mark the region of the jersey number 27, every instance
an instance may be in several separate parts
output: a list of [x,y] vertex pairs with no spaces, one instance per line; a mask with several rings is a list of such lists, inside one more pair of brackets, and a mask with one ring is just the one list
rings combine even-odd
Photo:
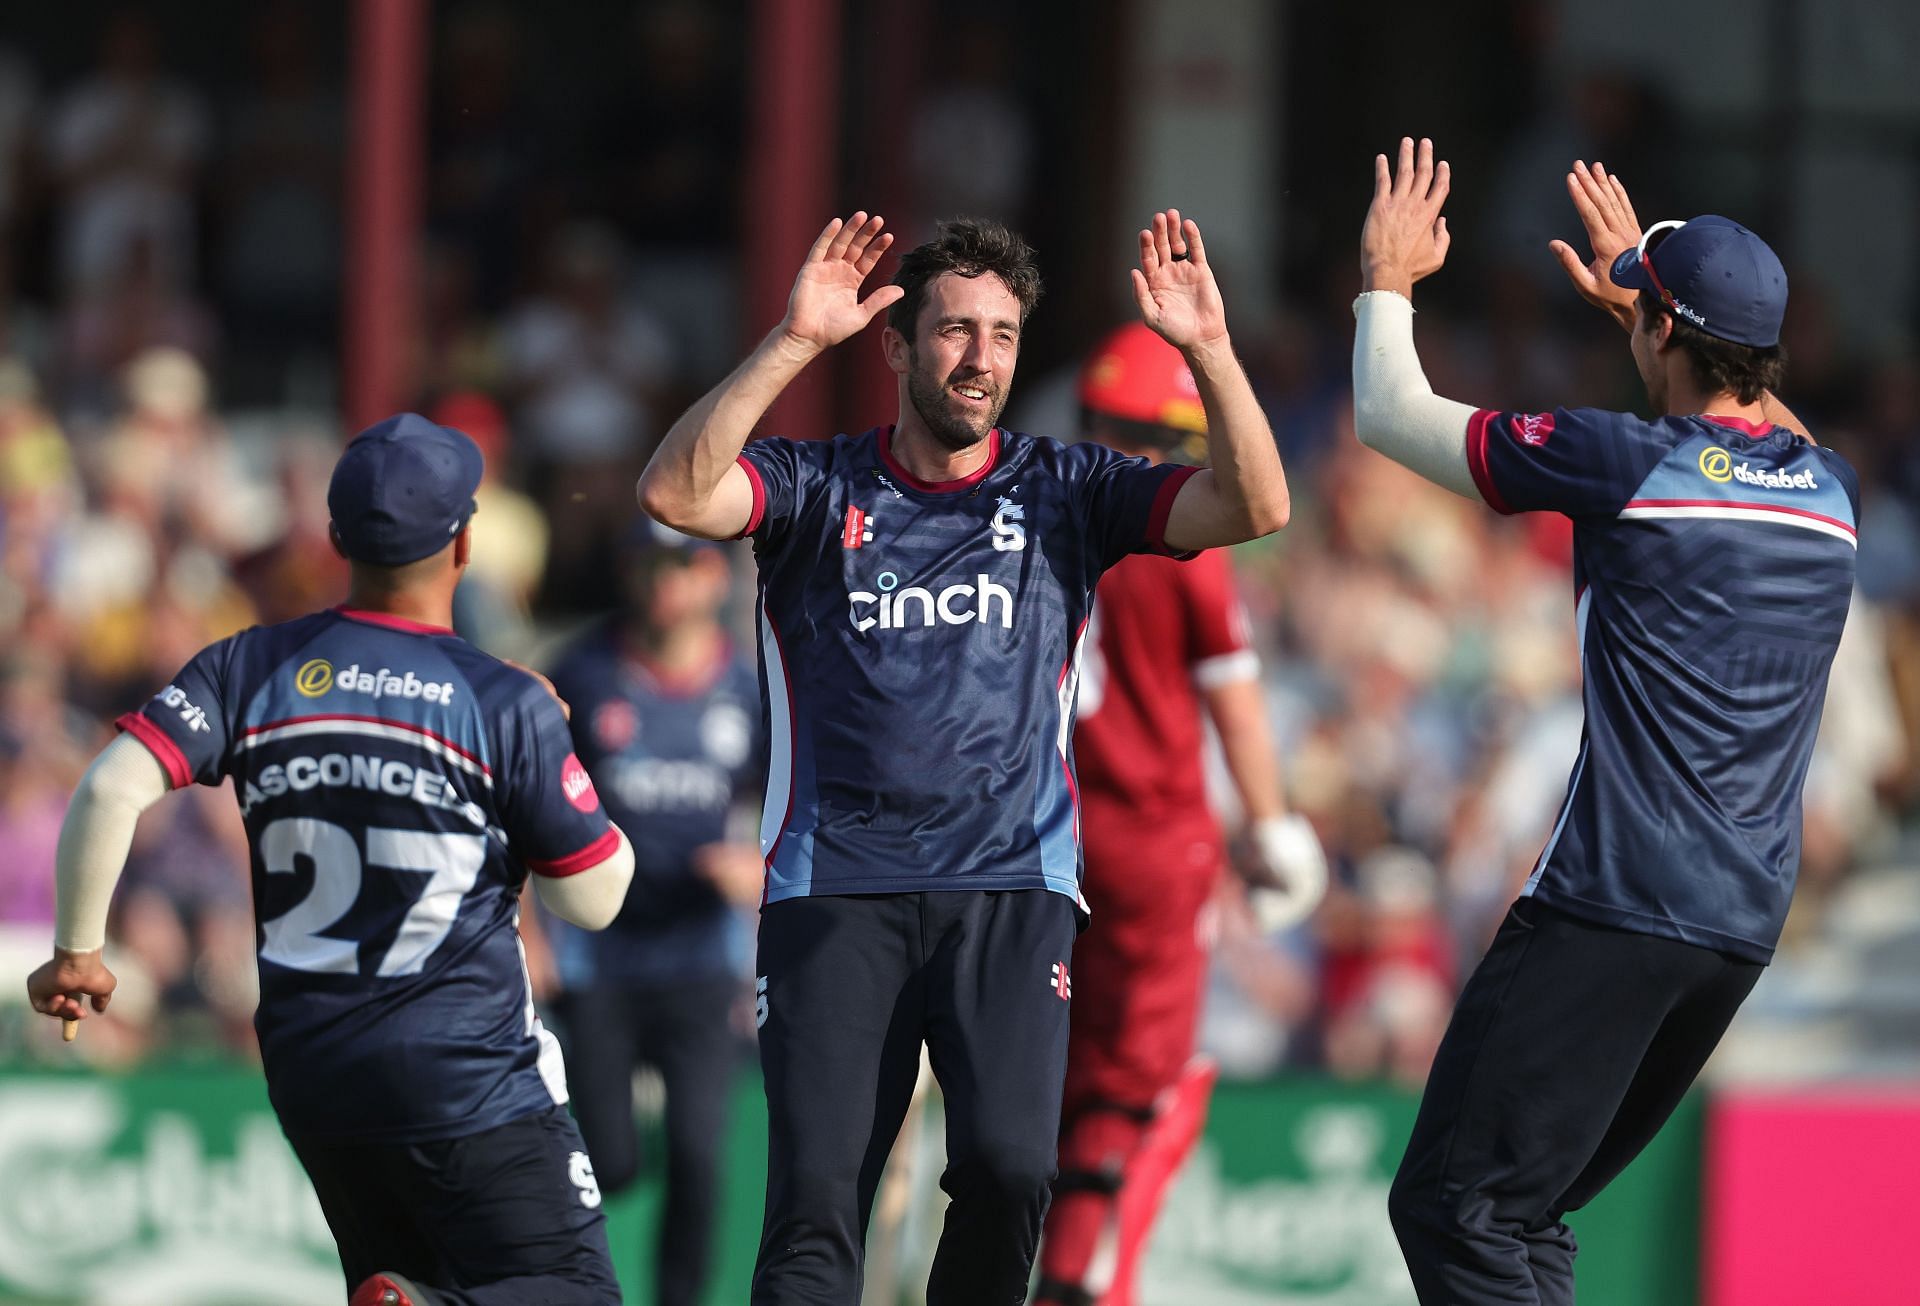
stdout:
[[358,974],[360,942],[321,935],[351,909],[361,893],[363,864],[429,876],[421,897],[412,904],[376,972],[381,978],[416,974],[452,929],[462,897],[472,888],[484,864],[486,851],[482,835],[379,828],[367,829],[365,860],[352,833],[339,825],[313,818],[282,818],[263,829],[259,845],[265,869],[270,874],[295,874],[297,856],[309,857],[314,867],[313,889],[287,912],[264,924],[260,959],[307,972]]

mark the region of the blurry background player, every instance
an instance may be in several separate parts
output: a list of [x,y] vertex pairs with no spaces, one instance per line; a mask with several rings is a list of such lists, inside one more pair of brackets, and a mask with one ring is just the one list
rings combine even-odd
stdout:
[[518,899],[530,871],[550,910],[586,928],[603,928],[620,908],[633,860],[573,752],[561,706],[541,679],[480,652],[451,632],[452,596],[469,559],[481,453],[462,433],[407,413],[362,432],[338,459],[328,495],[334,545],[352,564],[347,605],[230,637],[202,650],[139,713],[130,713],[78,785],[56,849],[58,904],[54,957],[27,980],[35,1009],[72,1020],[106,1008],[117,981],[101,959],[109,905],[139,814],[171,789],[233,777],[251,850],[261,994],[256,1022],[270,1100],[321,1201],[356,1306],[618,1303],[592,1168],[570,1115],[560,1048],[537,1021],[516,929]]
[[1532,414],[1473,409],[1432,392],[1412,343],[1412,286],[1445,262],[1448,168],[1426,142],[1401,141],[1397,171],[1377,155],[1374,196],[1361,237],[1363,279],[1353,356],[1356,430],[1362,440],[1436,483],[1504,512],[1555,511],[1571,517],[1586,727],[1561,814],[1522,891],[1465,988],[1435,1059],[1410,1142],[1389,1196],[1390,1215],[1423,1303],[1573,1303],[1575,1239],[1562,1216],[1587,1204],[1648,1144],[1683,1097],[1775,951],[1800,863],[1803,787],[1854,582],[1859,485],[1851,466],[1814,442],[1772,394],[1785,375],[1779,334],[1788,296],[1782,263],[1755,233],[1714,215],[1641,229],[1622,185],[1597,165],[1577,164],[1565,179],[1594,249],[1590,265],[1562,241],[1552,246],[1580,293],[1624,327],[1655,418],[1583,408]]
[[621,564],[622,611],[572,645],[552,673],[569,706],[575,745],[616,825],[627,832],[635,851],[635,874],[624,906],[611,928],[592,934],[559,923],[548,927],[563,990],[555,1005],[571,1072],[573,1103],[603,1193],[625,1190],[641,1169],[631,1080],[636,1063],[656,1067],[665,1087],[665,1198],[655,1259],[658,1306],[689,1306],[702,1299],[710,1266],[722,1143],[740,1049],[729,1020],[747,951],[739,912],[757,907],[764,873],[757,845],[728,839],[729,819],[743,799],[757,812],[757,787],[763,779],[757,676],[752,664],[740,658],[718,620],[729,591],[730,571],[724,549],[641,518],[628,537]]
[[[1111,568],[1099,583],[1082,664],[1075,746],[1085,857],[1083,887],[1093,918],[1074,946],[1073,982],[1084,996],[1072,1015],[1057,1178],[1043,1242],[1037,1302],[1057,1306],[1132,1306],[1134,1271],[1166,1186],[1200,1133],[1215,1075],[1211,1062],[1192,1056],[1209,952],[1202,917],[1227,858],[1221,830],[1207,803],[1202,714],[1213,723],[1249,829],[1247,868],[1269,926],[1303,919],[1324,893],[1327,864],[1310,823],[1283,810],[1281,778],[1259,682],[1259,666],[1227,553],[1216,549],[1182,564],[1164,556],[1132,555]],[[1203,461],[1207,420],[1191,373],[1180,352],[1143,324],[1131,323],[1110,334],[1085,366],[1078,389],[1083,437],[1155,463]]]

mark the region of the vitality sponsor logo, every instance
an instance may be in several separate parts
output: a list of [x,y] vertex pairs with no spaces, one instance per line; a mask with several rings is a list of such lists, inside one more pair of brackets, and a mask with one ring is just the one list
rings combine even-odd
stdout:
[[849,591],[849,619],[855,631],[931,628],[937,625],[991,624],[996,618],[1002,629],[1013,628],[1014,593],[983,573],[976,575],[976,584],[956,583],[935,591],[917,585],[901,588],[896,572],[884,571],[875,580],[877,592]]
[[211,728],[204,711],[188,699],[186,693],[176,685],[170,684],[155,697],[163,706],[177,711],[179,716],[194,733],[210,732]]
[[581,812],[590,813],[600,805],[590,776],[575,753],[569,753],[562,766],[561,779],[562,792],[569,804]]
[[1730,452],[1718,446],[1710,446],[1703,450],[1699,458],[1699,471],[1710,481],[1719,484],[1735,481],[1752,487],[1773,490],[1813,490],[1820,488],[1812,470],[1790,472],[1756,469],[1745,459],[1735,465]]
[[1555,425],[1554,416],[1550,413],[1536,414],[1516,414],[1511,421],[1513,437],[1521,443],[1533,447],[1540,447],[1546,445]]
[[992,548],[1002,552],[1023,550],[1026,544],[1025,517],[1024,506],[1003,495],[998,497],[998,508],[989,525],[993,535]]

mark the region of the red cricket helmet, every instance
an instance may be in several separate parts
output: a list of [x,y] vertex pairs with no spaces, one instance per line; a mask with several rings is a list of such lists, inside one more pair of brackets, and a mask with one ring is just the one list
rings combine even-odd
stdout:
[[1204,455],[1207,419],[1193,375],[1180,352],[1143,323],[1131,322],[1107,334],[1081,371],[1077,391],[1080,404],[1087,411],[1138,426],[1161,428],[1165,435],[1153,443],[1198,458]]

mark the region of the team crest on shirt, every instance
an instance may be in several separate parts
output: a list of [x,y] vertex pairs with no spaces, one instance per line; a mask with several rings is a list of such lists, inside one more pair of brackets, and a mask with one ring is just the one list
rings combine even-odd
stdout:
[[1015,502],[1007,495],[998,496],[998,507],[989,524],[993,534],[992,547],[1001,552],[1024,550],[1026,544],[1025,511],[1024,506]]
[[752,727],[748,715],[739,704],[729,701],[719,701],[710,706],[702,716],[700,730],[703,749],[714,763],[728,770],[736,769],[745,762],[752,748]]
[[630,703],[615,700],[604,703],[595,710],[592,720],[593,735],[602,748],[609,752],[622,752],[637,739],[640,729],[638,714]]
[[1521,443],[1534,447],[1540,447],[1546,444],[1554,428],[1554,416],[1550,413],[1536,414],[1516,414],[1511,420],[1513,437]]

